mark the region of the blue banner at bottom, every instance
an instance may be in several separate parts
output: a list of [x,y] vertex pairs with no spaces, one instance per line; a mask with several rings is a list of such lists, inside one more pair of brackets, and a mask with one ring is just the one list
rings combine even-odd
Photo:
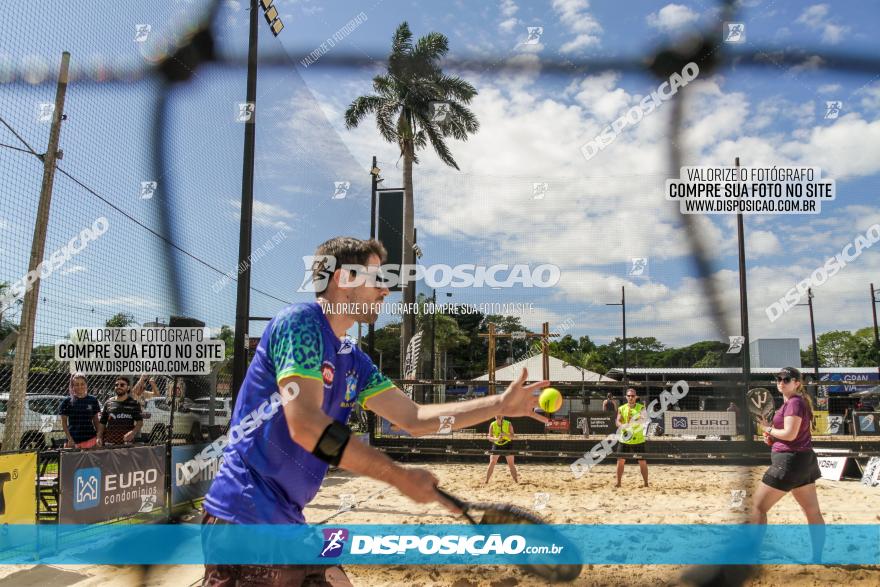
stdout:
[[812,564],[880,564],[880,525],[542,525],[349,525],[345,526],[269,525],[181,525],[60,525],[56,526],[12,525],[0,527],[0,564],[310,564],[426,565],[447,564]]

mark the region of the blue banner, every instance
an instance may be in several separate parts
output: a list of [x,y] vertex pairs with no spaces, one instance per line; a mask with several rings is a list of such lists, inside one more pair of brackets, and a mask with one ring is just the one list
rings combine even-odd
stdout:
[[[365,525],[333,526],[282,525],[264,526],[178,524],[174,525],[63,525],[53,526],[11,525],[0,528],[0,564],[202,564],[206,562],[232,564],[402,564],[406,565],[467,564],[844,564],[880,565],[880,525],[769,525]],[[813,560],[811,544],[813,539],[825,541],[820,560]]]
[[828,373],[820,375],[820,381],[825,382],[841,382],[841,385],[827,386],[825,388],[829,394],[848,394],[869,389],[865,386],[851,385],[855,383],[878,382],[878,374],[876,371],[869,373]]

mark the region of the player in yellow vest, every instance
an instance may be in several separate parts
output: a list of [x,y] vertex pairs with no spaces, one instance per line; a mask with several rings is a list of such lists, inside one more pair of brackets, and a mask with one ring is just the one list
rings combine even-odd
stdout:
[[504,420],[502,415],[496,415],[495,420],[490,423],[488,438],[492,443],[490,450],[490,462],[487,472],[486,483],[487,485],[497,462],[502,454],[504,455],[509,469],[515,483],[518,483],[518,476],[514,461],[514,454],[508,454],[506,446],[511,442],[514,437],[514,432],[512,424],[509,420]]
[[[644,448],[645,438],[644,434],[647,415],[644,411],[645,406],[637,402],[638,397],[635,389],[629,388],[626,392],[627,403],[621,406],[618,410],[616,422],[619,431],[622,427],[631,432],[631,437],[627,440],[620,438],[619,452],[623,454],[644,454]],[[621,487],[621,482],[626,456],[618,458],[616,475],[617,479],[616,487]],[[643,459],[639,459],[638,462],[644,482],[644,487],[648,487],[648,473],[647,462]]]

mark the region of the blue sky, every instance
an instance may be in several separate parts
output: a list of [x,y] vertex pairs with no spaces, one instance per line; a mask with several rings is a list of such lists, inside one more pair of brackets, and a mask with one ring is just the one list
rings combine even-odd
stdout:
[[[604,342],[619,335],[619,308],[605,307],[627,286],[628,333],[678,345],[718,336],[711,326],[674,204],[663,201],[669,105],[658,109],[588,162],[579,148],[660,83],[649,76],[608,72],[585,77],[542,72],[542,62],[642,55],[658,44],[716,23],[717,9],[711,2],[588,2],[581,0],[426,3],[408,2],[276,2],[286,26],[279,40],[271,37],[262,21],[260,52],[294,56],[311,52],[362,11],[367,19],[330,51],[385,58],[394,28],[406,19],[417,37],[434,30],[448,35],[451,57],[487,60],[484,70],[460,72],[480,92],[472,104],[482,129],[466,143],[449,143],[462,171],[447,168],[428,150],[415,170],[416,214],[423,263],[556,263],[563,273],[559,286],[548,290],[457,289],[449,302],[533,302],[536,311],[521,317],[531,327],[574,319],[573,333]],[[880,168],[880,82],[868,76],[818,69],[816,51],[878,55],[879,2],[787,3],[743,1],[746,44],[718,46],[725,53],[768,47],[805,50],[805,61],[797,67],[735,68],[700,76],[688,90],[683,162],[690,165],[727,165],[738,155],[745,165],[815,165],[837,180],[837,198],[817,216],[753,216],[746,219],[752,338],[798,336],[805,346],[810,322],[801,307],[770,324],[763,309],[879,219],[877,191]],[[208,264],[229,272],[236,264],[243,125],[235,120],[246,82],[244,68],[208,66],[197,71],[193,83],[172,92],[168,176],[154,179],[149,166],[151,110],[157,86],[150,80],[110,83],[78,78],[70,85],[61,144],[66,154],[61,166],[130,216],[155,229],[158,206],[171,206],[177,243]],[[382,142],[371,119],[352,131],[345,130],[341,114],[354,98],[368,92],[375,69],[304,67],[291,59],[290,66],[261,69],[258,85],[254,249],[281,232],[286,238],[253,265],[253,286],[273,295],[252,294],[252,315],[271,315],[282,306],[276,298],[297,301],[310,298],[294,292],[302,279],[302,260],[322,240],[338,234],[369,234],[369,160],[377,154],[387,187],[398,185],[401,171],[395,147]],[[49,342],[72,327],[97,325],[118,310],[144,321],[168,314],[166,272],[155,237],[63,177],[57,176],[46,255],[104,214],[112,228],[42,284],[37,340]],[[184,1],[117,3],[118,11],[102,12],[93,1],[46,2],[42,27],[35,27],[32,12],[0,6],[0,80],[11,71],[55,71],[61,49],[72,51],[74,68],[140,66],[162,38],[190,24],[205,3]],[[14,281],[25,274],[41,168],[35,158],[0,146],[0,255],[0,280]],[[869,325],[868,282],[880,283],[880,251],[871,249],[814,292],[818,331]],[[49,124],[37,121],[38,103],[52,101],[54,74],[44,83],[0,83],[0,114],[39,151],[45,150]],[[189,312],[216,327],[234,321],[235,286],[211,289],[221,275],[190,259],[183,259]],[[699,218],[716,261],[724,305],[737,325],[736,247],[734,217]],[[225,2],[218,20],[218,44],[223,55],[242,57],[247,45],[246,13],[241,3]],[[628,276],[632,257],[649,258],[647,277]],[[331,200],[334,180],[352,182],[346,199]],[[140,199],[140,181],[159,181],[156,198]],[[840,117],[825,119],[825,102],[843,101]],[[137,23],[153,27],[146,43],[133,42]],[[527,27],[544,27],[538,44],[525,44]],[[5,126],[0,126],[0,143],[21,146]],[[533,200],[533,183],[548,183],[545,199]]]

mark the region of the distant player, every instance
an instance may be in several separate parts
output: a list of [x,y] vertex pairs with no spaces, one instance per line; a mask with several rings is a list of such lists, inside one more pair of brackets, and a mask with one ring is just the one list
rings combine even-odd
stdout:
[[[488,484],[492,474],[505,446],[509,444],[514,438],[514,431],[512,423],[508,420],[504,419],[502,415],[496,415],[495,420],[490,424],[488,437],[492,443],[490,450],[490,460],[485,483]],[[518,484],[518,476],[514,461],[514,455],[510,454],[504,454],[509,469],[513,478],[514,482]]]
[[[631,436],[628,440],[620,439],[620,453],[627,454],[644,453],[645,438],[644,434],[645,428],[644,423],[645,415],[643,411],[645,406],[637,401],[638,397],[635,389],[629,388],[626,392],[627,403],[621,406],[618,410],[616,422],[619,431],[622,428],[630,432]],[[618,457],[616,474],[617,478],[616,487],[620,488],[626,457]],[[644,483],[644,487],[648,487],[648,469],[646,460],[640,458],[638,462]]]

